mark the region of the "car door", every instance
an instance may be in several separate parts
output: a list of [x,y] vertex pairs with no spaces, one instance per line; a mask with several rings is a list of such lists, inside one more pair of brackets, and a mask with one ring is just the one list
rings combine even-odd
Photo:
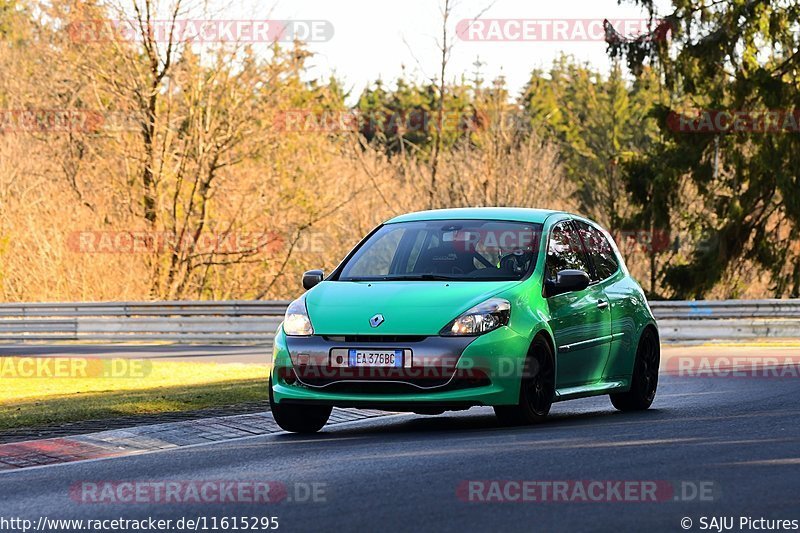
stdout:
[[[550,324],[556,345],[557,370],[556,385],[559,389],[584,385],[601,381],[608,357],[611,334],[611,316],[604,290],[596,282],[583,290],[565,293],[549,297]],[[582,270],[593,276],[593,269],[576,227],[572,221],[567,220],[558,223],[551,228],[548,240],[545,274],[549,279],[554,279],[559,271],[569,269]]]
[[635,317],[638,309],[644,305],[641,294],[637,286],[630,277],[625,275],[610,236],[598,227],[583,221],[576,220],[580,235],[589,253],[594,269],[594,281],[602,287],[608,299],[612,325],[612,339],[609,345],[609,355],[603,378],[606,381],[613,381],[629,376],[633,365],[631,354],[635,353],[632,344],[639,342],[635,335],[637,329]]

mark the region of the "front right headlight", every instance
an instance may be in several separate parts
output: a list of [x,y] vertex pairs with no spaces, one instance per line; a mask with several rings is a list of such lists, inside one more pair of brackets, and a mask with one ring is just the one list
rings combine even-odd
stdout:
[[284,317],[283,327],[285,334],[289,336],[308,336],[313,335],[314,331],[306,308],[305,297],[301,297],[292,302],[288,307]]
[[469,336],[480,335],[509,324],[511,306],[508,300],[494,297],[487,300],[471,308],[452,321],[440,331],[440,335],[447,336]]

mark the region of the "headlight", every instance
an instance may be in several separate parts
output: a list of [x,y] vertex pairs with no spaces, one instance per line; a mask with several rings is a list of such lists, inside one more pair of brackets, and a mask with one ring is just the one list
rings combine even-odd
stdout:
[[462,314],[451,322],[441,330],[440,334],[446,336],[463,336],[480,335],[506,325],[509,323],[511,305],[507,300],[500,298],[490,298],[484,302],[473,307]]
[[286,335],[293,336],[309,336],[313,334],[313,328],[306,309],[305,298],[301,297],[294,301],[288,306],[283,324],[283,328]]

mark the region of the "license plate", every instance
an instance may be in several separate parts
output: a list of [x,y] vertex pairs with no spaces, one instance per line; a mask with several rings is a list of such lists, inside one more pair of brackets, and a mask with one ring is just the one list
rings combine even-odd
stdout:
[[394,367],[399,368],[403,366],[403,350],[371,350],[349,349],[349,367]]

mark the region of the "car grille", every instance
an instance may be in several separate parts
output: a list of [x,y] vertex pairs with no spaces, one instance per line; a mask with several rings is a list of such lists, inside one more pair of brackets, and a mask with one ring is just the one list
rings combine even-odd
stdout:
[[332,335],[323,337],[326,341],[333,342],[360,343],[415,343],[424,341],[428,337],[424,336],[399,335]]
[[[354,394],[393,394],[416,393],[421,392],[420,388],[416,387],[414,381],[400,382],[351,382],[341,381],[332,384],[325,388],[326,391]],[[490,380],[485,375],[478,377],[462,378],[457,375],[447,383],[443,383],[435,388],[436,392],[441,392],[486,386],[491,384]],[[432,386],[430,380],[425,380],[423,386],[428,387]]]

